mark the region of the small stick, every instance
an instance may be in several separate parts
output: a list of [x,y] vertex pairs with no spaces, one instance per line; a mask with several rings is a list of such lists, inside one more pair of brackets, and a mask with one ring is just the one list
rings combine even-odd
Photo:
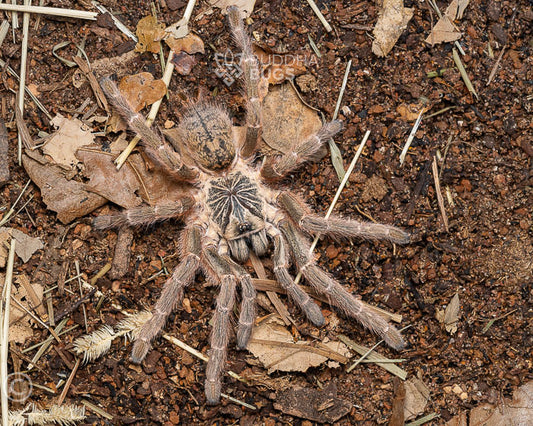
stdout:
[[318,8],[317,4],[312,0],[307,0],[308,3],[321,22],[325,28],[327,32],[331,32],[332,28]]
[[33,318],[33,320],[40,324],[47,329],[54,338],[60,343],[61,343],[61,339],[59,337],[55,332],[36,315],[25,307],[13,296],[11,296],[12,301],[17,305],[19,309],[25,312],[25,313]]
[[438,168],[437,163],[436,156],[434,156],[432,164],[432,169],[437,197],[438,203],[443,219],[444,225],[446,232],[449,232],[448,220],[441,191],[440,185]]
[[12,285],[16,240],[12,236],[11,240],[4,283],[2,293],[2,297],[0,300],[0,329],[1,333],[0,344],[0,375],[1,379],[0,388],[0,397],[2,416],[2,425],[8,425],[9,408],[8,403],[7,385],[6,381],[8,376],[8,357],[9,339],[8,341],[9,331],[10,305]]
[[0,11],[8,11],[29,13],[45,15],[49,15],[63,17],[75,18],[89,20],[96,20],[98,13],[94,12],[83,11],[70,9],[36,6],[25,5],[9,4],[0,4]]
[[[26,84],[25,83],[26,79],[27,61],[28,44],[29,34],[29,21],[30,17],[29,13],[23,13],[23,37],[21,45],[21,58],[20,79],[18,99],[19,107],[21,113],[21,117],[23,117],[24,109],[24,93]],[[22,163],[22,136],[19,132],[18,137],[18,151],[17,156],[19,167]],[[31,6],[31,0],[24,0],[24,6]]]
[[67,381],[61,394],[58,400],[57,405],[60,406],[64,401],[71,385],[71,384],[80,364],[80,358],[77,358],[76,362]]
[[469,77],[464,67],[457,51],[455,48],[452,48],[452,53],[454,61],[467,88],[476,98],[476,99],[480,99],[479,98]]
[[[367,131],[348,169],[345,174],[343,179],[325,216],[325,220],[329,218],[339,198],[341,193],[345,186],[347,182],[349,177],[353,170],[370,135],[370,131]],[[320,236],[318,233],[315,238],[311,245],[310,250],[310,254],[312,255]],[[298,284],[301,279],[302,275],[300,271],[295,279],[295,283]]]
[[500,63],[506,48],[504,45],[497,59],[496,63],[495,63],[487,81],[486,86],[489,86],[491,83],[497,71],[497,69]]
[[30,178],[23,189],[15,201],[10,209],[4,216],[0,221],[0,226],[2,226],[8,221],[15,211],[15,207],[20,200],[20,199],[27,188],[31,182]]
[[400,166],[402,166],[405,160],[406,155],[410,146],[419,127],[421,122],[424,109],[422,109],[419,114],[404,146],[402,151],[400,155]]

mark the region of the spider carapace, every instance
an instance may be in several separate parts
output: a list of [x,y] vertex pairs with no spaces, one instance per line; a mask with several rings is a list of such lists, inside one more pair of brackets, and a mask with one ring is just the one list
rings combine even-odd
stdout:
[[238,9],[231,6],[228,10],[230,26],[236,43],[242,51],[241,64],[247,108],[244,142],[238,142],[234,137],[228,112],[222,107],[213,103],[200,102],[189,106],[177,128],[177,136],[170,144],[145,125],[144,119],[133,111],[114,83],[108,77],[102,80],[101,85],[110,102],[126,121],[131,129],[141,136],[141,146],[153,163],[171,179],[182,182],[185,194],[177,201],[133,208],[116,214],[96,217],[94,224],[99,229],[144,225],[172,218],[181,218],[186,224],[179,238],[180,262],[166,282],[149,321],[145,323],[135,338],[132,356],[133,362],[142,362],[151,347],[151,342],[161,330],[174,307],[181,302],[186,287],[193,283],[198,272],[202,271],[208,280],[219,287],[212,327],[205,383],[206,401],[211,404],[219,403],[222,384],[221,379],[231,335],[236,289],[240,289],[240,306],[236,338],[236,346],[241,349],[247,347],[256,315],[256,292],[249,272],[242,264],[248,259],[252,250],[257,256],[272,255],[273,275],[290,298],[315,326],[326,324],[321,309],[292,277],[291,267],[300,272],[310,286],[346,315],[355,319],[384,339],[387,344],[396,349],[404,348],[404,341],[399,331],[348,291],[335,279],[316,264],[310,250],[309,235],[328,235],[352,238],[383,239],[402,244],[409,242],[408,234],[395,226],[361,222],[333,216],[327,219],[315,214],[298,195],[288,189],[281,189],[277,183],[304,163],[314,158],[323,143],[340,131],[343,125],[338,121],[327,122],[315,133],[303,140],[296,140],[285,154],[266,157],[261,162],[256,159],[262,128],[262,106],[259,94],[260,74],[258,60],[254,55]]

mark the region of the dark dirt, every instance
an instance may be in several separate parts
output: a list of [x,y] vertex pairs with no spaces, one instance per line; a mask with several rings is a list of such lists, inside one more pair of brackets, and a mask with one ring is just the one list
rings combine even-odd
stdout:
[[[451,43],[429,47],[423,42],[436,18],[425,3],[406,1],[415,8],[414,17],[390,54],[381,60],[371,53],[371,34],[363,29],[374,25],[379,11],[373,1],[364,1],[362,9],[345,0],[319,2],[334,31],[328,34],[305,2],[273,1],[256,5],[251,30],[264,46],[291,53],[309,52],[309,35],[323,54],[309,67],[301,88],[305,100],[331,118],[348,59],[353,61],[340,116],[346,128],[335,139],[348,166],[366,129],[372,131],[369,143],[335,209],[343,215],[398,225],[413,233],[413,243],[401,248],[378,242],[335,242],[322,239],[317,248],[320,264],[368,302],[402,315],[408,348],[400,353],[381,347],[382,354],[407,360],[400,365],[427,385],[431,393],[425,412],[441,415],[433,424],[443,424],[454,415],[484,402],[496,402],[532,378],[533,157],[533,9],[530,1],[471,2],[458,26],[463,33],[464,63],[479,95],[477,100],[468,92],[452,60]],[[275,409],[276,390],[260,385],[246,386],[226,376],[223,391],[259,408],[254,412],[223,400],[221,406],[206,407],[203,391],[205,364],[160,338],[141,367],[128,361],[131,347],[115,340],[110,352],[95,362],[79,367],[66,400],[78,404],[84,398],[115,417],[109,422],[89,410],[87,424],[311,424]],[[66,267],[68,277],[75,275],[75,260],[88,281],[112,259],[117,233],[94,231],[90,217],[116,208],[109,205],[64,227],[45,206],[36,186],[31,185],[21,201],[33,200],[8,224],[42,240],[47,246],[24,265],[17,261],[14,270],[49,288],[55,285]],[[38,98],[53,113],[72,114],[87,97],[96,102],[88,83],[76,90],[70,83],[74,72],[52,56],[52,46],[67,40],[77,45],[86,37],[85,50],[91,62],[131,50],[134,46],[114,27],[106,24],[42,17],[37,31],[31,26],[27,83],[39,90]],[[169,272],[177,263],[176,240],[181,224],[167,223],[135,231],[127,275],[112,281],[107,274],[96,283],[106,297],[100,306],[96,297],[85,304],[89,331],[123,319],[119,309],[135,310],[154,305],[166,276],[147,279],[165,267]],[[321,366],[303,374],[272,374],[272,383],[320,389],[333,382],[338,396],[354,407],[337,424],[386,424],[391,416],[394,397],[393,376],[377,366],[365,363],[350,373]],[[232,44],[225,20],[217,8],[208,15],[206,2],[199,2],[193,13],[192,29],[205,41],[206,49],[189,76],[173,76],[169,96],[178,106],[182,97],[194,97],[200,90],[229,107],[239,125],[244,119],[242,96],[237,85],[228,87],[215,75],[214,50],[221,53]],[[191,308],[174,312],[164,330],[205,353],[216,292],[199,278],[186,294]],[[326,212],[339,183],[328,157],[295,173],[286,184],[301,193],[318,212]],[[16,164],[16,128],[13,115],[15,80],[2,70],[1,115],[9,129],[11,179],[0,191],[0,208],[8,210],[29,178],[24,169]],[[33,383],[50,386],[69,375],[73,358],[70,342],[84,333],[82,309],[70,313],[69,325],[82,325],[64,338],[61,354],[52,349],[39,361],[40,370],[29,373]],[[322,303],[329,324],[318,331],[307,324],[291,302],[288,309],[306,334],[322,339],[343,334],[370,347],[377,339],[347,318],[336,319]],[[453,108],[423,121],[403,166],[399,166],[399,155],[413,124],[402,119],[396,109],[401,103],[417,104],[423,97],[431,104],[428,116],[449,106]],[[131,30],[150,10],[148,2],[103,0]],[[461,310],[457,333],[450,335],[435,316],[458,292]],[[439,162],[441,184],[450,230],[445,233],[430,166],[434,156],[446,152],[445,162]],[[230,350],[228,364],[236,373],[265,375],[265,369],[245,363],[251,354]],[[41,129],[50,131],[47,118],[27,98],[24,115],[32,136]],[[16,43],[9,34],[2,47],[2,59],[19,70],[21,31],[15,31]],[[185,2],[158,2],[160,20],[170,25],[182,17]],[[161,76],[160,59],[144,53],[135,59],[129,73],[145,71]],[[51,292],[56,313],[74,304],[80,292],[76,281],[64,285],[76,294]],[[164,101],[156,122],[178,121],[175,107]],[[58,398],[35,387],[30,400],[45,407]],[[91,8],[89,2],[53,1],[48,5]],[[506,50],[491,85],[485,85],[503,46]],[[41,341],[49,334],[38,326],[25,346]],[[72,44],[60,51],[65,58],[77,52]],[[448,69],[441,77],[427,78],[426,72]],[[489,320],[499,317],[486,332],[481,332]]]

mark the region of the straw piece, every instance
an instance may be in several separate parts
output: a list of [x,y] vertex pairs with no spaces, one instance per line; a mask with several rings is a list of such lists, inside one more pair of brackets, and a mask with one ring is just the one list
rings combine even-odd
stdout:
[[93,6],[95,6],[102,14],[106,14],[106,13],[110,15],[116,27],[129,38],[136,42],[137,44],[138,40],[136,36],[136,35],[131,32],[118,18],[102,5],[96,1],[92,1]]
[[477,99],[479,99],[477,92],[476,92],[472,83],[461,61],[456,49],[454,48],[452,51],[453,58],[456,65],[459,70],[461,76],[467,88],[476,98]]
[[308,3],[311,7],[313,11],[317,16],[325,28],[327,32],[331,32],[332,28],[318,8],[317,4],[312,0],[307,0]]
[[406,142],[400,155],[400,166],[402,166],[404,162],[409,148],[419,127],[421,122],[424,109],[422,109],[419,114],[418,118],[415,122]]
[[96,12],[92,12],[69,9],[58,8],[37,6],[24,5],[10,4],[0,4],[0,11],[8,11],[29,13],[73,18],[89,20],[96,20],[97,14]]
[[446,232],[449,232],[448,220],[445,208],[442,194],[440,186],[439,176],[437,162],[436,157],[434,157],[432,164],[432,169],[434,180],[435,188],[437,196],[438,203],[441,213],[443,219],[444,225]]

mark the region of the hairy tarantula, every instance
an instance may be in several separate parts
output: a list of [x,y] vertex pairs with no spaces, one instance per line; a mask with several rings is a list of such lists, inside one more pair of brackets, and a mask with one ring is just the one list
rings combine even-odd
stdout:
[[183,297],[185,288],[192,283],[199,271],[219,287],[210,341],[209,359],[206,372],[205,391],[208,404],[219,403],[221,391],[221,375],[224,367],[231,330],[231,320],[237,284],[241,290],[241,301],[236,340],[238,349],[247,347],[256,314],[255,300],[256,292],[249,273],[241,264],[249,258],[250,252],[263,257],[273,244],[273,269],[276,279],[315,326],[322,326],[325,322],[322,312],[309,296],[293,279],[289,271],[291,260],[314,290],[326,296],[331,304],[383,338],[395,350],[405,347],[400,332],[346,290],[332,277],[316,265],[311,253],[307,234],[383,239],[402,244],[409,242],[408,234],[393,226],[361,222],[335,217],[325,219],[313,213],[299,197],[289,190],[274,189],[267,184],[278,181],[314,156],[324,142],[342,129],[340,121],[327,122],[317,133],[302,141],[295,142],[288,153],[266,159],[258,166],[253,161],[261,135],[262,109],[259,93],[260,74],[258,61],[252,52],[251,44],[238,9],[231,6],[228,10],[230,27],[237,45],[242,51],[242,66],[247,105],[245,142],[239,147],[233,136],[231,119],[221,106],[203,102],[192,104],[184,114],[179,126],[179,140],[172,142],[173,148],[146,126],[142,117],[134,113],[113,82],[107,78],[101,80],[102,87],[113,106],[127,122],[130,128],[142,137],[141,145],[154,164],[190,190],[180,201],[130,209],[118,214],[96,217],[95,227],[101,229],[149,224],[171,218],[188,218],[180,239],[181,261],[165,284],[150,320],[143,326],[134,343],[131,360],[139,364],[151,347],[151,341],[162,329],[168,316]]

